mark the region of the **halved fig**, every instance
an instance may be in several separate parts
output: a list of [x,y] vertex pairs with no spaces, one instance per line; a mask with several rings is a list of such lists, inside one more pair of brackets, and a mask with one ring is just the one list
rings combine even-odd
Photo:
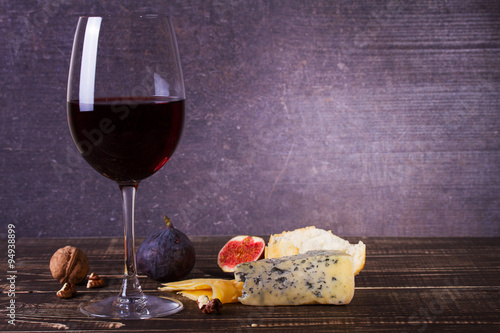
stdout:
[[219,252],[217,261],[220,268],[225,272],[234,272],[234,268],[241,263],[255,261],[264,257],[263,256],[265,247],[265,242],[262,238],[253,236],[240,235],[233,238],[227,242]]

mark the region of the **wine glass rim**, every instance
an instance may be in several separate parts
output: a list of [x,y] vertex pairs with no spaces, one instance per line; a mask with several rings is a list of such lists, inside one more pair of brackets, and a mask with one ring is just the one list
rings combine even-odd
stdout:
[[149,12],[141,13],[143,12],[132,12],[130,13],[108,14],[98,14],[80,15],[79,18],[87,19],[90,18],[94,17],[107,18],[132,18],[130,17],[139,18],[153,19],[160,18],[164,18],[171,19],[171,15],[159,13]]

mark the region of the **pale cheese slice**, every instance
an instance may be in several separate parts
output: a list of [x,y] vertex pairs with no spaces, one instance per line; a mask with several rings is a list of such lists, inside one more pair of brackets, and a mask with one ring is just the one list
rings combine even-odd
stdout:
[[159,289],[163,291],[176,291],[180,294],[192,300],[196,301],[200,296],[205,295],[210,299],[217,298],[223,303],[229,303],[238,302],[238,297],[241,297],[242,291],[243,283],[235,280],[213,279],[210,279],[194,279],[168,283],[164,283]]
[[357,275],[364,268],[366,253],[366,246],[361,240],[356,244],[351,244],[347,241],[335,235],[330,231],[317,228],[313,226],[309,226],[291,231],[286,231],[280,234],[271,235],[267,246],[265,250],[265,258],[276,258],[306,253],[315,250],[334,250],[346,253],[353,257],[353,265],[354,275]]

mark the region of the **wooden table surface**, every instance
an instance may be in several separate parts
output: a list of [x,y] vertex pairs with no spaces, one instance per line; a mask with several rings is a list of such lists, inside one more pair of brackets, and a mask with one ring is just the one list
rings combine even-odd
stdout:
[[[361,238],[367,245],[366,267],[356,278],[356,289],[353,301],[345,306],[250,307],[239,304],[226,304],[220,315],[203,315],[194,302],[177,295],[157,291],[158,283],[141,276],[142,288],[150,295],[169,295],[182,301],[186,309],[170,317],[146,320],[123,321],[117,320],[100,320],[84,316],[79,310],[80,305],[115,294],[119,289],[123,266],[122,257],[123,246],[121,238],[53,239],[21,239],[16,240],[15,266],[16,278],[10,282],[6,258],[1,263],[3,273],[0,281],[3,292],[0,304],[0,330],[42,332],[59,330],[68,332],[81,331],[122,331],[171,332],[184,330],[190,332],[225,331],[245,332],[250,331],[275,332],[302,331],[413,332],[500,332],[500,238]],[[104,289],[87,290],[84,285],[78,286],[78,297],[66,300],[60,299],[54,295],[60,285],[49,273],[49,261],[54,251],[66,245],[76,246],[87,252],[92,270],[108,279]],[[217,266],[216,257],[219,249],[230,237],[226,236],[192,237],[197,251],[197,262],[193,272],[185,278],[213,277],[231,279],[231,275],[222,272]],[[15,326],[9,323],[9,303],[15,300]],[[7,242],[2,238],[1,247],[7,254]]]

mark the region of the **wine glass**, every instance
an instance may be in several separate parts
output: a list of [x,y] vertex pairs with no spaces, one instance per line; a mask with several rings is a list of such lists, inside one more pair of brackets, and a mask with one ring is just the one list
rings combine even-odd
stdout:
[[152,14],[145,15],[131,15],[120,16],[88,16],[79,18],[74,38],[68,81],[67,100],[68,123],[73,140],[84,159],[96,170],[119,185],[123,202],[125,253],[125,270],[120,294],[82,307],[81,311],[90,316],[108,318],[131,319],[142,319],[165,316],[182,310],[183,304],[177,300],[144,295],[137,276],[134,243],[134,208],[136,191],[140,181],[154,174],[170,159],[180,139],[184,122],[184,110],[185,92],[176,39],[171,20],[168,16]]

